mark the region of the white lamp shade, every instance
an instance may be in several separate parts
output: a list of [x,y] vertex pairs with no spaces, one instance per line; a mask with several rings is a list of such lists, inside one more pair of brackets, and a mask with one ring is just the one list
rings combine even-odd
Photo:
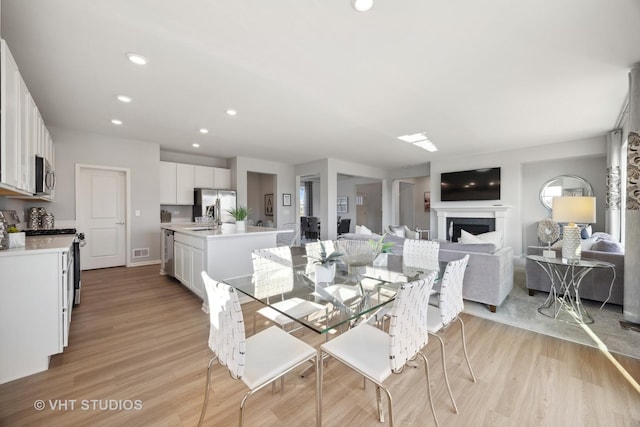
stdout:
[[552,216],[554,221],[562,223],[579,223],[588,224],[595,223],[596,219],[596,214],[595,197],[553,197],[552,206]]
[[368,11],[372,8],[373,4],[373,0],[352,0],[352,5],[355,10],[359,12],[364,12]]

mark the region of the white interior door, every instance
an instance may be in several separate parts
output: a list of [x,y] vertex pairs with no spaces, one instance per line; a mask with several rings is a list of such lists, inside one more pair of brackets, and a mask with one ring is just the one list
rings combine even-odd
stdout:
[[76,202],[78,207],[78,229],[85,233],[86,245],[82,250],[80,259],[82,270],[102,268],[126,265],[126,178],[125,171],[85,167],[81,167],[76,177],[77,181],[78,195]]

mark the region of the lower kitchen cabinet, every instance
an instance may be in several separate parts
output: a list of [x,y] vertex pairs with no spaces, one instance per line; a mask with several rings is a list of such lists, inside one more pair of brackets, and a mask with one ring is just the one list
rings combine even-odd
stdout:
[[69,293],[73,294],[73,265],[70,244],[66,247],[66,241],[61,247],[47,250],[39,249],[28,250],[31,238],[27,238],[27,248],[12,249],[0,251],[0,270],[3,276],[0,285],[0,384],[43,371],[48,369],[50,356],[62,352],[67,342],[68,338],[73,300]]
[[184,285],[198,296],[204,299],[204,286],[201,275],[205,264],[203,246],[203,240],[199,238],[179,233],[175,233],[174,238],[174,259],[175,265],[174,276]]

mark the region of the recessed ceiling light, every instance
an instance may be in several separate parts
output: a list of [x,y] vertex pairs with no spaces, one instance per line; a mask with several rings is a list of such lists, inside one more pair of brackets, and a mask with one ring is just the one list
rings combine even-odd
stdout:
[[193,143],[192,146],[196,148],[199,148],[200,146],[201,145],[197,143]]
[[124,95],[118,95],[117,98],[120,101],[124,103],[130,103],[132,100],[132,98],[128,96]]
[[228,115],[233,116],[237,115],[237,111],[233,109],[227,109],[226,112]]
[[126,53],[127,58],[133,63],[137,65],[146,65],[148,61],[146,58],[138,54],[134,53]]
[[112,124],[117,125],[121,125],[124,123],[121,120],[117,119],[112,119],[111,122]]
[[424,132],[419,133],[408,135],[404,135],[397,138],[406,142],[411,143],[419,147],[427,150],[433,152],[437,151],[437,147],[427,138]]
[[198,131],[203,134],[207,134],[208,133],[208,129],[204,128],[202,128]]
[[426,140],[422,141],[418,141],[413,144],[428,151],[433,152],[437,151],[437,147],[430,141],[429,140]]
[[373,0],[352,0],[351,2],[354,9],[359,12],[364,12],[368,11],[372,8],[373,4]]

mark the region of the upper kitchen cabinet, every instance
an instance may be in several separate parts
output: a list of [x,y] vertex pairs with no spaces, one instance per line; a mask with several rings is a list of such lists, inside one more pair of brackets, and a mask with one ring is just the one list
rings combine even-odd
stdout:
[[205,188],[230,189],[231,179],[231,173],[229,169],[206,166],[160,161],[160,205],[194,205],[194,188]]
[[177,163],[176,168],[176,204],[181,205],[194,205],[195,174],[195,167],[192,165]]
[[214,167],[196,165],[194,166],[195,180],[195,188],[213,188],[214,178]]
[[214,182],[212,188],[221,189],[231,189],[231,173],[230,169],[217,168],[213,168],[214,170]]
[[[53,141],[36,105],[20,73],[17,65],[5,41],[1,39],[0,44],[1,52],[0,75],[0,103],[1,113],[0,136],[0,194],[40,200],[52,200],[53,194],[34,196],[35,189],[35,155],[43,156],[53,168],[54,164],[54,150]],[[52,170],[48,171],[54,176]]]
[[195,188],[231,189],[231,174],[229,169],[206,166],[195,165]]
[[11,188],[20,189],[21,180],[20,125],[20,84],[21,78],[15,61],[4,40],[1,40],[1,48],[0,81],[1,89],[1,110],[0,171],[0,182]]
[[159,178],[160,188],[160,203],[163,205],[176,205],[176,176],[177,172],[176,163],[160,161],[160,165],[159,170],[160,174]]

